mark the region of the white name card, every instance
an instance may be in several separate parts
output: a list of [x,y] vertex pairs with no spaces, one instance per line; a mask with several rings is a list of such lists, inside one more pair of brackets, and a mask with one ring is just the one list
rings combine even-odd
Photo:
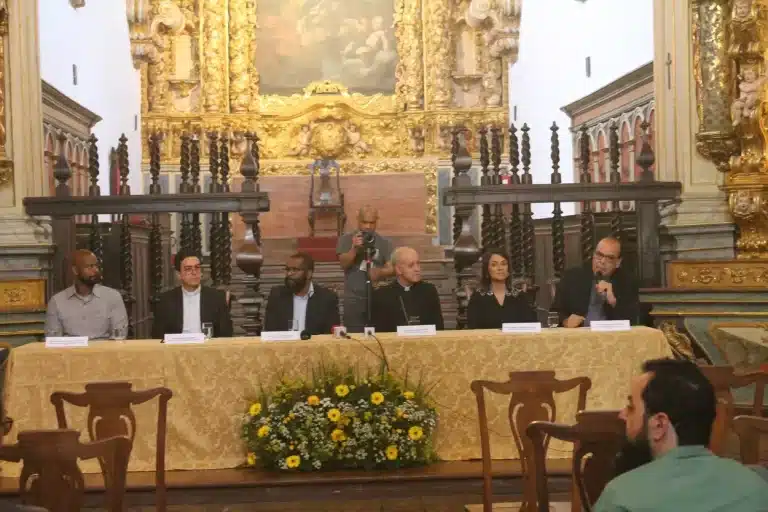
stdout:
[[590,321],[590,327],[591,331],[626,331],[631,329],[629,320],[612,320],[610,321]]
[[502,333],[540,333],[542,329],[541,324],[537,322],[533,322],[529,323],[502,323]]
[[261,333],[261,340],[269,342],[294,341],[297,341],[301,339],[299,331],[265,331]]
[[188,344],[200,344],[205,343],[205,335],[202,333],[182,333],[178,334],[166,334],[164,337],[164,344],[177,344],[181,345]]
[[397,326],[397,332],[398,336],[431,336],[436,334],[436,325],[408,325],[406,326]]
[[60,337],[45,337],[45,344],[47,348],[70,348],[87,347],[89,343],[89,338],[86,336],[64,336]]

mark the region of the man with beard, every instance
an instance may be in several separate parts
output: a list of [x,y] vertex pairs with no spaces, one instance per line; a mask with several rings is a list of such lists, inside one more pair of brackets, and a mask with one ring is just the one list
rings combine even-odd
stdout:
[[331,290],[313,282],[314,262],[309,254],[299,252],[289,257],[285,269],[285,285],[271,288],[266,308],[264,331],[273,331],[297,330],[312,335],[331,333],[333,326],[340,325],[338,298],[337,294]]
[[202,285],[201,257],[194,251],[180,250],[175,256],[174,265],[181,285],[162,294],[155,307],[152,329],[152,339],[162,339],[167,334],[192,333],[203,333],[202,325],[207,323],[212,325],[212,337],[217,338],[232,337],[233,329],[227,295],[224,291]]
[[638,323],[639,312],[638,307],[638,288],[633,276],[621,267],[621,244],[616,238],[608,237],[599,241],[592,258],[591,265],[579,267],[568,270],[558,284],[554,299],[550,309],[559,313],[560,325],[567,328],[587,327],[591,321],[608,320],[629,320],[632,325]]
[[620,414],[626,425],[626,433],[629,443],[635,445],[634,454],[645,452],[648,462],[612,480],[605,488],[594,508],[594,512],[653,510],[658,512],[694,510],[698,512],[720,511],[737,512],[768,511],[768,483],[755,472],[734,460],[717,457],[707,448],[716,414],[716,400],[713,386],[693,362],[668,359],[649,360],[642,366],[643,374],[633,379],[627,405]]
[[45,328],[46,336],[86,336],[92,339],[108,339],[116,335],[124,338],[127,333],[128,320],[126,310],[121,295],[118,291],[100,284],[101,274],[99,263],[95,255],[87,250],[76,250],[71,257],[74,280],[71,286],[53,296],[48,303]]

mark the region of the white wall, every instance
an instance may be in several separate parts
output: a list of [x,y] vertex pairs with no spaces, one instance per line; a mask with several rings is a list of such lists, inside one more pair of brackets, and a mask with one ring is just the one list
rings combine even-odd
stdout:
[[[100,183],[103,195],[108,194],[109,148],[117,146],[120,135],[124,132],[128,139],[131,191],[135,194],[141,193],[140,163],[141,159],[140,129],[135,129],[134,116],[140,116],[140,73],[133,68],[124,0],[88,0],[83,8],[75,10],[67,0],[39,0],[40,56],[42,78],[73,99],[103,118],[92,130],[99,139],[100,171]],[[72,64],[77,65],[78,83],[73,85]]]
[[[549,183],[551,174],[550,141],[550,127],[553,121],[560,127],[560,164],[564,182],[572,181],[572,148],[569,119],[560,108],[604,86],[619,77],[653,59],[653,0],[587,0],[585,4],[576,0],[523,0],[519,60],[510,70],[510,111],[517,105],[517,128],[526,122],[531,129],[532,171],[534,183]],[[534,214],[538,217],[551,217],[552,206],[547,204],[534,205]],[[586,78],[585,57],[591,56],[591,78]],[[572,204],[563,204],[566,215],[574,212]]]

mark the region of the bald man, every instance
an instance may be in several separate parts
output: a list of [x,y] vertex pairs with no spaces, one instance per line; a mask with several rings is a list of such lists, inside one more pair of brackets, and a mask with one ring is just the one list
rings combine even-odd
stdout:
[[[343,322],[349,332],[362,332],[368,320],[367,307],[367,295],[366,256],[371,255],[371,269],[370,276],[372,284],[390,277],[395,273],[389,261],[392,251],[392,244],[390,240],[375,232],[379,216],[377,210],[369,205],[365,205],[359,211],[357,217],[358,224],[356,231],[345,234],[339,238],[336,251],[339,262],[345,274],[345,280],[343,302]],[[373,244],[366,250],[365,238],[372,239]]]
[[593,255],[591,265],[568,270],[558,284],[555,297],[550,309],[559,313],[561,326],[568,328],[587,327],[592,321],[609,320],[629,320],[631,324],[637,324],[639,315],[638,302],[638,287],[633,275],[621,268],[621,244],[616,238],[608,237],[600,240]]
[[438,293],[434,285],[430,283],[422,281],[419,255],[414,249],[407,247],[400,247],[393,252],[391,262],[396,275],[396,281],[376,289],[373,299],[373,308],[374,326],[378,332],[396,332],[398,326],[413,325],[435,325],[437,330],[442,330],[444,325]]
[[117,290],[101,285],[101,272],[98,260],[94,254],[87,250],[77,250],[71,256],[72,265],[71,269],[74,277],[73,285],[58,293],[51,298],[48,305],[45,328],[46,336],[86,336],[92,339],[124,338],[127,334],[128,318],[121,294]]

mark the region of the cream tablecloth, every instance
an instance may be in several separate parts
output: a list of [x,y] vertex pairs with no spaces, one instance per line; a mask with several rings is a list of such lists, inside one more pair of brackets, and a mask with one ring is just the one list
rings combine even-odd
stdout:
[[[169,404],[167,470],[194,470],[238,467],[245,459],[239,429],[247,398],[261,385],[270,387],[282,376],[304,376],[321,361],[351,363],[362,367],[378,368],[378,359],[370,352],[380,350],[375,342],[336,340],[324,335],[308,341],[270,343],[254,338],[215,340],[199,345],[162,345],[158,341],[92,342],[88,348],[48,349],[41,343],[29,344],[12,351],[6,374],[5,399],[6,413],[15,420],[14,429],[5,441],[12,442],[19,430],[56,428],[55,412],[48,399],[53,390],[81,391],[87,382],[105,380],[131,380],[135,390],[164,385],[175,393]],[[535,334],[504,335],[497,331],[446,331],[429,338],[399,338],[394,335],[379,335],[394,373],[423,379],[427,385],[434,385],[432,395],[438,405],[440,425],[436,444],[439,456],[445,460],[464,460],[481,458],[475,398],[469,387],[473,379],[506,380],[509,371],[555,369],[561,379],[584,375],[593,379],[586,406],[592,409],[620,408],[624,405],[630,377],[638,371],[643,360],[671,355],[662,333],[648,328],[634,328],[630,331],[595,333],[585,330],[554,329]],[[139,427],[130,465],[131,472],[153,470],[157,407],[156,402],[135,407]],[[516,453],[507,418],[508,401],[496,396],[488,401],[493,458],[516,458]],[[575,414],[576,392],[563,395],[557,401],[559,421],[571,422]],[[85,427],[85,411],[68,409],[72,429]],[[550,457],[569,457],[569,452],[552,444]],[[18,472],[16,464],[3,467],[4,477]],[[97,465],[85,463],[82,470],[97,473]]]

